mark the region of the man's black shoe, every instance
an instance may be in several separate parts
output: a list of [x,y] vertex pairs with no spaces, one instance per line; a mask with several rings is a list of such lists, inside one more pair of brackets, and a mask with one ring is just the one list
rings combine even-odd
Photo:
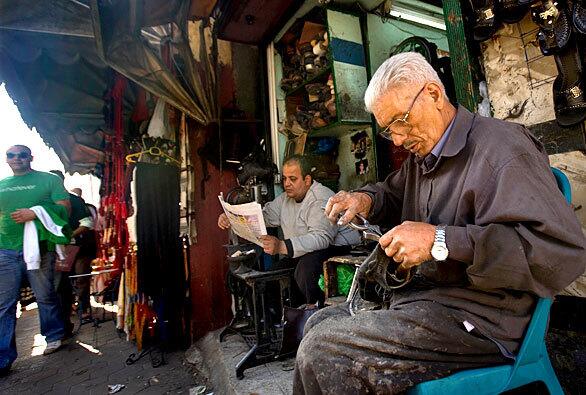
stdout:
[[11,367],[9,364],[8,366],[1,368],[0,369],[0,378],[8,376],[10,372],[11,368]]

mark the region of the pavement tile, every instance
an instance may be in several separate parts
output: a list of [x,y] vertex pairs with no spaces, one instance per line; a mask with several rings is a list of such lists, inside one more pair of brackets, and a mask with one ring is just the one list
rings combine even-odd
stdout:
[[51,390],[47,392],[47,394],[54,395],[59,395],[68,394],[71,386],[70,384],[65,382],[61,382],[56,384],[52,386]]
[[[182,365],[183,353],[179,352],[167,355],[168,364],[158,368],[152,368],[148,355],[133,365],[126,365],[125,361],[130,354],[137,352],[134,344],[119,337],[112,322],[103,323],[97,330],[87,324],[82,327],[80,333],[58,352],[47,356],[31,356],[35,334],[39,334],[38,319],[38,312],[34,310],[23,313],[18,321],[17,330],[17,343],[20,353],[13,366],[13,371],[8,377],[0,379],[0,394],[19,394],[28,393],[37,395],[44,393],[61,395],[66,394],[98,394],[102,395],[107,393],[107,385],[121,383],[128,386],[119,393],[123,395],[139,393],[181,393],[188,394],[190,388],[196,385],[192,374]],[[83,347],[78,342],[85,344],[90,350]]]

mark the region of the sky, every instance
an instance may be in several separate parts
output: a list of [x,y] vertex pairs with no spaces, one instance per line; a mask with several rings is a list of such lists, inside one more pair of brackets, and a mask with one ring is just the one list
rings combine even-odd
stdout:
[[[46,171],[57,169],[63,171],[63,165],[54,150],[46,145],[35,129],[30,130],[22,119],[18,109],[6,91],[4,83],[0,87],[0,152],[3,158],[0,164],[0,179],[13,175],[10,167],[6,164],[4,154],[9,147],[17,144],[21,144],[30,147],[34,158],[31,165],[35,170]],[[68,190],[77,187],[82,189],[82,196],[87,202],[98,206],[99,200],[99,188],[100,182],[98,178],[90,175],[81,175],[77,173],[73,175],[66,175],[65,186]]]

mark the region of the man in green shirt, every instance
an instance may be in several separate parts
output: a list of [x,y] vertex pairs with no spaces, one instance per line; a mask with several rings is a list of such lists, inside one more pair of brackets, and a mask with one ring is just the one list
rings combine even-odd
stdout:
[[46,338],[47,344],[45,355],[55,351],[60,347],[64,331],[58,300],[53,284],[55,255],[54,246],[48,242],[39,242],[41,257],[40,269],[28,270],[23,256],[23,235],[26,222],[35,220],[37,216],[31,207],[38,206],[62,208],[53,205],[64,206],[69,213],[70,207],[69,196],[58,176],[31,169],[32,154],[28,146],[16,145],[9,148],[6,153],[6,161],[13,171],[13,176],[0,180],[0,376],[6,375],[17,356],[15,341],[16,308],[22,276],[27,276],[36,297],[39,310],[41,332]]

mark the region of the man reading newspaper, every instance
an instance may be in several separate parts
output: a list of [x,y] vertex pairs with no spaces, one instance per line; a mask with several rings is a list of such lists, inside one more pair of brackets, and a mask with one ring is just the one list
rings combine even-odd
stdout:
[[[318,285],[318,280],[321,273],[323,262],[331,256],[347,254],[351,245],[360,243],[360,235],[349,228],[336,226],[329,222],[323,213],[323,207],[334,192],[313,179],[310,173],[311,169],[304,157],[299,155],[293,155],[284,162],[282,178],[285,192],[266,204],[263,210],[264,220],[266,227],[281,227],[284,239],[268,235],[259,236],[264,252],[271,255],[281,254],[280,267],[295,267],[295,281],[307,304],[323,304],[324,295]],[[230,221],[223,212],[218,219],[218,226],[223,229],[230,229]]]

